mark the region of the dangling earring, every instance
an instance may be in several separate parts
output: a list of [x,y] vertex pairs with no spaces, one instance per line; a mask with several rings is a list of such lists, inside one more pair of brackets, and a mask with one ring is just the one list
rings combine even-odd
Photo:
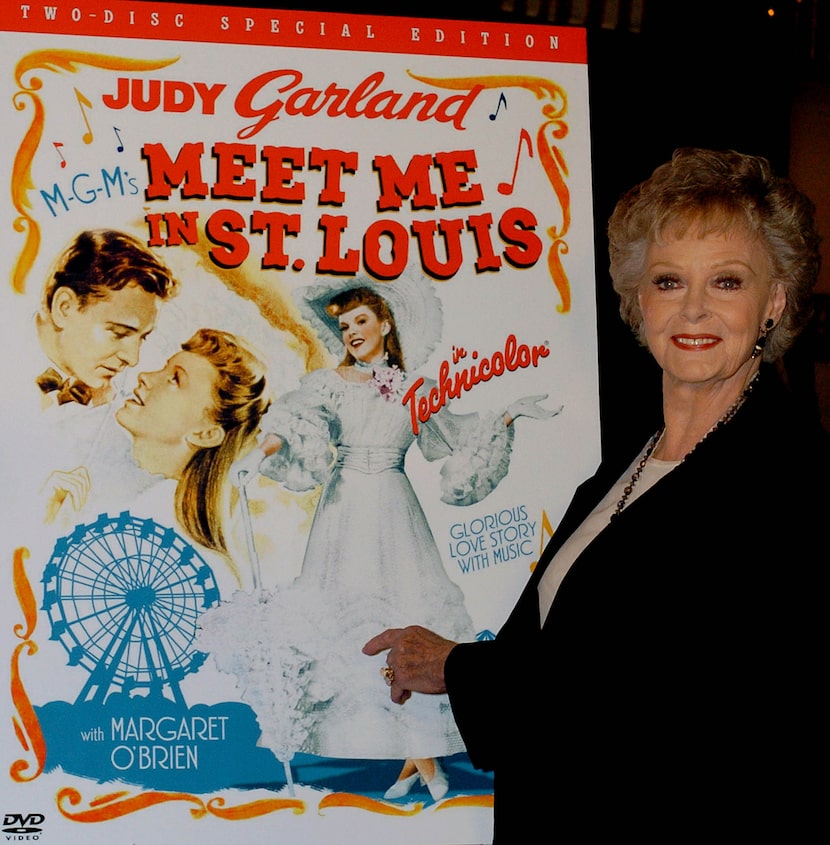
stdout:
[[767,339],[768,332],[774,327],[774,320],[769,317],[761,328],[760,333],[751,354],[751,359],[755,359],[761,355],[764,349]]

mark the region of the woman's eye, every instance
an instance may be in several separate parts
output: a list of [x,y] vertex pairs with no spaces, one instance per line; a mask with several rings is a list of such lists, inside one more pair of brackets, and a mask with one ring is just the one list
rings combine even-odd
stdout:
[[652,280],[652,284],[660,290],[674,290],[680,285],[679,280],[677,277],[670,275],[661,275]]
[[740,278],[733,276],[726,276],[720,277],[716,280],[716,286],[725,290],[734,290],[739,289],[742,285]]

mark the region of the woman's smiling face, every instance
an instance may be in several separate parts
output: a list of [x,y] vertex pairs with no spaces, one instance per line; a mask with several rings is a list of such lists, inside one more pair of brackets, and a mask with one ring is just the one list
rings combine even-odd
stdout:
[[652,243],[647,250],[646,271],[638,293],[648,347],[667,377],[676,381],[701,384],[733,380],[744,382],[760,361],[750,358],[762,326],[769,318],[778,323],[787,299],[783,287],[771,281],[768,257],[761,243],[739,227],[702,234],[693,226],[680,237],[667,236],[661,243]]
[[382,361],[385,350],[385,337],[391,328],[388,321],[379,319],[372,309],[365,305],[360,305],[339,315],[339,326],[342,340],[347,351],[358,361],[365,363],[372,363]]
[[180,444],[193,438],[194,434],[217,426],[213,418],[214,394],[217,372],[212,363],[200,355],[181,350],[172,356],[160,371],[140,373],[134,394],[116,414],[117,421],[136,438],[142,438],[162,444]]

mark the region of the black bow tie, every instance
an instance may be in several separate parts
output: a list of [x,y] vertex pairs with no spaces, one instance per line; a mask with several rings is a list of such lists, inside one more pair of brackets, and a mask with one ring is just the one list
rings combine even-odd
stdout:
[[63,404],[74,401],[86,406],[92,398],[92,389],[82,382],[64,378],[53,368],[49,368],[36,378],[36,383],[44,394],[57,390],[57,400],[59,404]]

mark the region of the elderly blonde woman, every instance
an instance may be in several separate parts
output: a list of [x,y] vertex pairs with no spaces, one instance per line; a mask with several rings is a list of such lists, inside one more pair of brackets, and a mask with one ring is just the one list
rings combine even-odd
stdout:
[[783,355],[802,326],[819,265],[812,204],[786,179],[775,177],[765,159],[731,152],[684,149],[620,199],[609,223],[611,272],[623,316],[662,368],[663,419],[658,429],[605,458],[596,475],[580,487],[510,618],[493,642],[455,644],[417,627],[384,630],[365,645],[367,655],[387,651],[392,700],[404,705],[413,694],[446,692],[474,765],[495,771],[495,842],[520,842],[520,830],[545,830],[551,841],[613,841],[624,835],[655,842],[730,840],[804,841],[799,830],[814,823],[820,806],[809,759],[825,734],[826,707],[821,696],[825,638],[818,623],[823,613],[830,470],[826,437],[815,420],[802,419],[769,363]]

